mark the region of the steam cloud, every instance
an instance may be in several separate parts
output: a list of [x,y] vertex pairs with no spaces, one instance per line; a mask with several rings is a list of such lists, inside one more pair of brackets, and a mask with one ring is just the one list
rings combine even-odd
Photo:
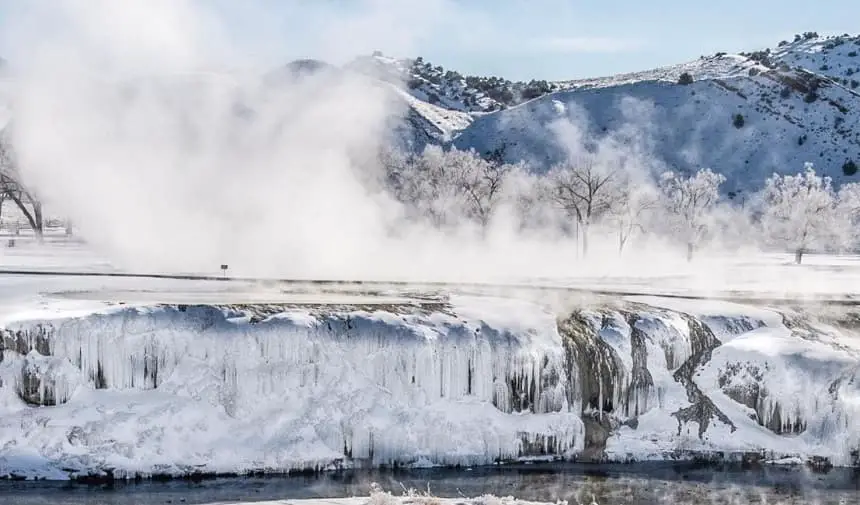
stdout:
[[[53,208],[72,216],[86,238],[121,262],[134,268],[201,271],[223,262],[258,273],[347,275],[354,266],[372,264],[382,251],[387,205],[363,189],[351,160],[377,147],[387,120],[400,112],[381,87],[355,76],[326,74],[299,81],[276,79],[267,86],[256,69],[240,72],[228,64],[242,57],[242,48],[230,46],[223,23],[202,1],[64,1],[52,12],[22,13],[30,27],[51,19],[64,28],[49,41],[35,44],[19,74],[14,105],[13,139],[25,178]],[[332,19],[332,25],[344,28],[347,21]],[[359,20],[361,26],[373,18],[372,14]]]
[[[229,20],[205,3],[191,0],[64,0],[11,11],[18,31],[6,36],[21,53],[15,65],[11,135],[25,180],[37,191],[53,213],[71,216],[83,237],[122,267],[141,270],[210,272],[227,262],[235,274],[304,278],[470,280],[634,273],[646,264],[651,273],[678,271],[680,255],[653,241],[625,258],[617,258],[615,238],[593,236],[590,258],[576,260],[576,242],[551,234],[523,233],[502,212],[485,235],[467,229],[442,232],[419,224],[403,224],[401,205],[372,181],[377,178],[362,161],[372,159],[391,125],[404,111],[404,104],[385,83],[333,69],[300,80],[251,63],[253,51],[233,39],[226,27]],[[383,44],[378,35],[389,29],[394,42],[407,49],[453,6],[441,0],[423,3],[416,16],[400,2],[368,1],[358,15],[338,15],[332,7],[319,54],[342,58],[360,40]],[[647,173],[658,164],[647,155],[653,126],[650,104],[627,100],[620,104],[630,125],[601,143],[597,152],[628,170]],[[553,129],[570,155],[582,152],[585,141],[575,110]],[[249,10],[267,27],[265,9]]]

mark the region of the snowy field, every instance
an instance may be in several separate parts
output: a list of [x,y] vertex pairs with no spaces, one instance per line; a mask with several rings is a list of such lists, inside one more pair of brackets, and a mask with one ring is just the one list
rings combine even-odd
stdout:
[[[0,275],[0,324],[3,328],[0,368],[0,475],[61,480],[89,475],[118,477],[265,472],[381,466],[479,465],[518,460],[553,459],[636,461],[699,457],[790,464],[860,465],[860,312],[851,306],[686,299],[645,295],[665,288],[669,293],[733,295],[732,289],[754,298],[774,297],[794,277],[802,290],[817,285],[817,295],[847,300],[855,296],[860,263],[856,258],[810,257],[809,265],[795,266],[786,257],[770,256],[729,263],[738,276],[719,290],[685,289],[695,273],[640,275],[557,281],[534,281],[536,285],[624,291],[627,295],[562,296],[563,290],[493,290],[486,286],[326,285],[204,280],[9,274]],[[0,255],[0,270],[110,272],[112,267],[79,244],[60,243],[39,247],[20,244]],[[778,289],[767,280],[781,278]]]
[[[831,301],[836,300],[850,301],[860,297],[860,255],[840,255],[806,254],[803,265],[796,265],[791,254],[770,254],[754,253],[702,257],[688,263],[680,257],[649,261],[616,259],[591,263],[573,259],[569,270],[551,278],[523,278],[512,274],[464,281],[471,290],[480,285],[572,289],[588,291],[730,299]],[[116,301],[120,291],[140,301],[162,302],[171,294],[186,297],[201,296],[201,302],[225,301],[219,293],[229,293],[228,297],[244,292],[254,301],[286,289],[281,285],[267,291],[274,283],[234,282],[227,287],[221,283],[201,282],[160,282],[156,279],[96,280],[83,278],[64,283],[72,291],[82,292],[74,297]],[[115,273],[129,272],[79,242],[56,233],[48,236],[45,245],[40,246],[30,237],[18,237],[16,247],[0,247],[0,272]],[[335,286],[338,291],[388,288],[432,291],[440,285],[458,284],[453,278],[449,282],[417,276],[392,283],[360,278],[340,280],[363,282],[363,286]],[[170,272],[173,274],[220,278],[224,274],[214,264],[212,269],[192,272]],[[36,291],[47,292],[43,286],[57,282],[57,277],[48,276],[33,279]],[[228,276],[242,279],[258,278],[248,272],[230,270]],[[291,291],[312,289],[297,281]],[[91,290],[102,286],[114,290],[100,294]],[[213,299],[209,300],[201,293],[212,290]],[[157,272],[135,271],[136,274],[161,274]],[[0,237],[0,246],[5,246],[6,237]],[[235,303],[243,300],[231,299]]]

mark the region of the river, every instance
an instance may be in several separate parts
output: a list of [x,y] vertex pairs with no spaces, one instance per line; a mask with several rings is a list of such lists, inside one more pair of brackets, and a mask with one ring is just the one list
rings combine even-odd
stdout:
[[402,494],[406,488],[445,497],[474,496],[489,494],[539,501],[567,500],[570,505],[581,503],[640,505],[660,503],[729,504],[763,503],[772,504],[860,504],[860,470],[833,469],[826,473],[813,473],[800,468],[766,467],[753,469],[717,468],[692,464],[590,465],[548,464],[522,464],[470,469],[429,469],[394,471],[349,471],[285,477],[220,478],[195,482],[178,480],[165,482],[119,483],[104,485],[86,485],[63,482],[0,482],[0,503],[19,505],[152,505],[175,504],[196,505],[223,502],[248,502],[281,499],[332,498],[367,495],[374,481],[393,494]]

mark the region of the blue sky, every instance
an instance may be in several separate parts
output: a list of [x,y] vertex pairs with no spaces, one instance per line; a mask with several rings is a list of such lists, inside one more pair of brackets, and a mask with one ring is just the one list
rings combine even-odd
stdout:
[[[498,75],[514,79],[542,78],[555,79],[595,76],[644,69],[683,61],[719,51],[752,50],[770,46],[799,32],[813,30],[822,33],[860,33],[860,0],[723,0],[719,1],[683,0],[398,0],[399,11],[389,15],[392,22],[360,33],[347,44],[349,50],[366,51],[378,48],[386,53],[400,56],[420,54],[430,61],[468,73]],[[299,34],[288,47],[295,56],[321,56],[312,43],[304,43],[299,39],[313,26],[325,24],[324,17],[373,16],[373,10],[395,10],[394,3],[381,0],[316,0],[312,2],[264,1],[271,8],[272,20],[282,19],[284,32]],[[411,38],[397,33],[404,26],[417,26]]]
[[494,27],[493,34],[501,50],[462,51],[439,44],[429,44],[425,52],[459,67],[481,73],[496,73],[518,78],[533,76],[555,79],[593,76],[639,70],[683,61],[719,51],[735,52],[772,46],[798,32],[813,30],[823,33],[860,33],[860,2],[848,0],[803,1],[799,0],[596,0],[534,3],[557,4],[545,9],[530,7],[528,2],[502,0],[496,3],[479,1]]
[[[196,4],[199,12],[217,19],[223,34],[239,52],[260,65],[276,65],[294,58],[313,57],[337,63],[376,49],[397,56],[424,56],[428,61],[469,74],[497,75],[513,79],[558,79],[588,77],[645,69],[692,59],[704,54],[761,49],[807,29],[826,33],[860,33],[860,0],[733,0],[711,1],[683,0],[243,0],[185,0]],[[0,0],[0,33],[15,25],[24,6],[41,0]],[[26,50],[7,38],[0,43],[0,53],[10,59],[26,58]],[[97,0],[43,0],[44,5],[55,5],[51,1],[93,6]]]

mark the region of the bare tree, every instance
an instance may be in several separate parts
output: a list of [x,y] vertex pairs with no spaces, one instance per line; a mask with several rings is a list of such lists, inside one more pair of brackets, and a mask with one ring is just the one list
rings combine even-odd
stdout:
[[24,215],[38,240],[43,240],[43,219],[41,203],[34,193],[27,190],[20,181],[20,176],[14,155],[4,139],[0,139],[0,193],[12,200]]
[[626,177],[618,186],[614,196],[609,203],[608,214],[609,221],[613,224],[616,229],[618,237],[618,249],[619,255],[623,253],[624,248],[629,238],[638,230],[644,230],[643,224],[648,214],[656,208],[658,201],[656,190],[649,184]]
[[571,217],[575,219],[582,237],[582,250],[584,256],[588,254],[588,237],[589,229],[594,220],[609,209],[611,197],[617,177],[608,167],[594,163],[590,158],[579,162],[567,161],[552,167],[549,173],[551,198],[555,203]]
[[477,221],[482,229],[486,228],[502,200],[505,184],[516,167],[499,161],[490,161],[483,159],[473,151],[462,151],[452,150],[448,155],[449,162],[456,170],[456,177],[463,192],[466,217]]
[[710,214],[719,199],[719,186],[726,180],[723,175],[715,173],[709,169],[701,169],[695,175],[687,177],[671,172],[663,173],[661,180],[661,187],[664,204],[669,218],[668,222],[674,234],[686,243],[687,249],[687,260],[691,261],[695,249],[707,233],[710,225]]

